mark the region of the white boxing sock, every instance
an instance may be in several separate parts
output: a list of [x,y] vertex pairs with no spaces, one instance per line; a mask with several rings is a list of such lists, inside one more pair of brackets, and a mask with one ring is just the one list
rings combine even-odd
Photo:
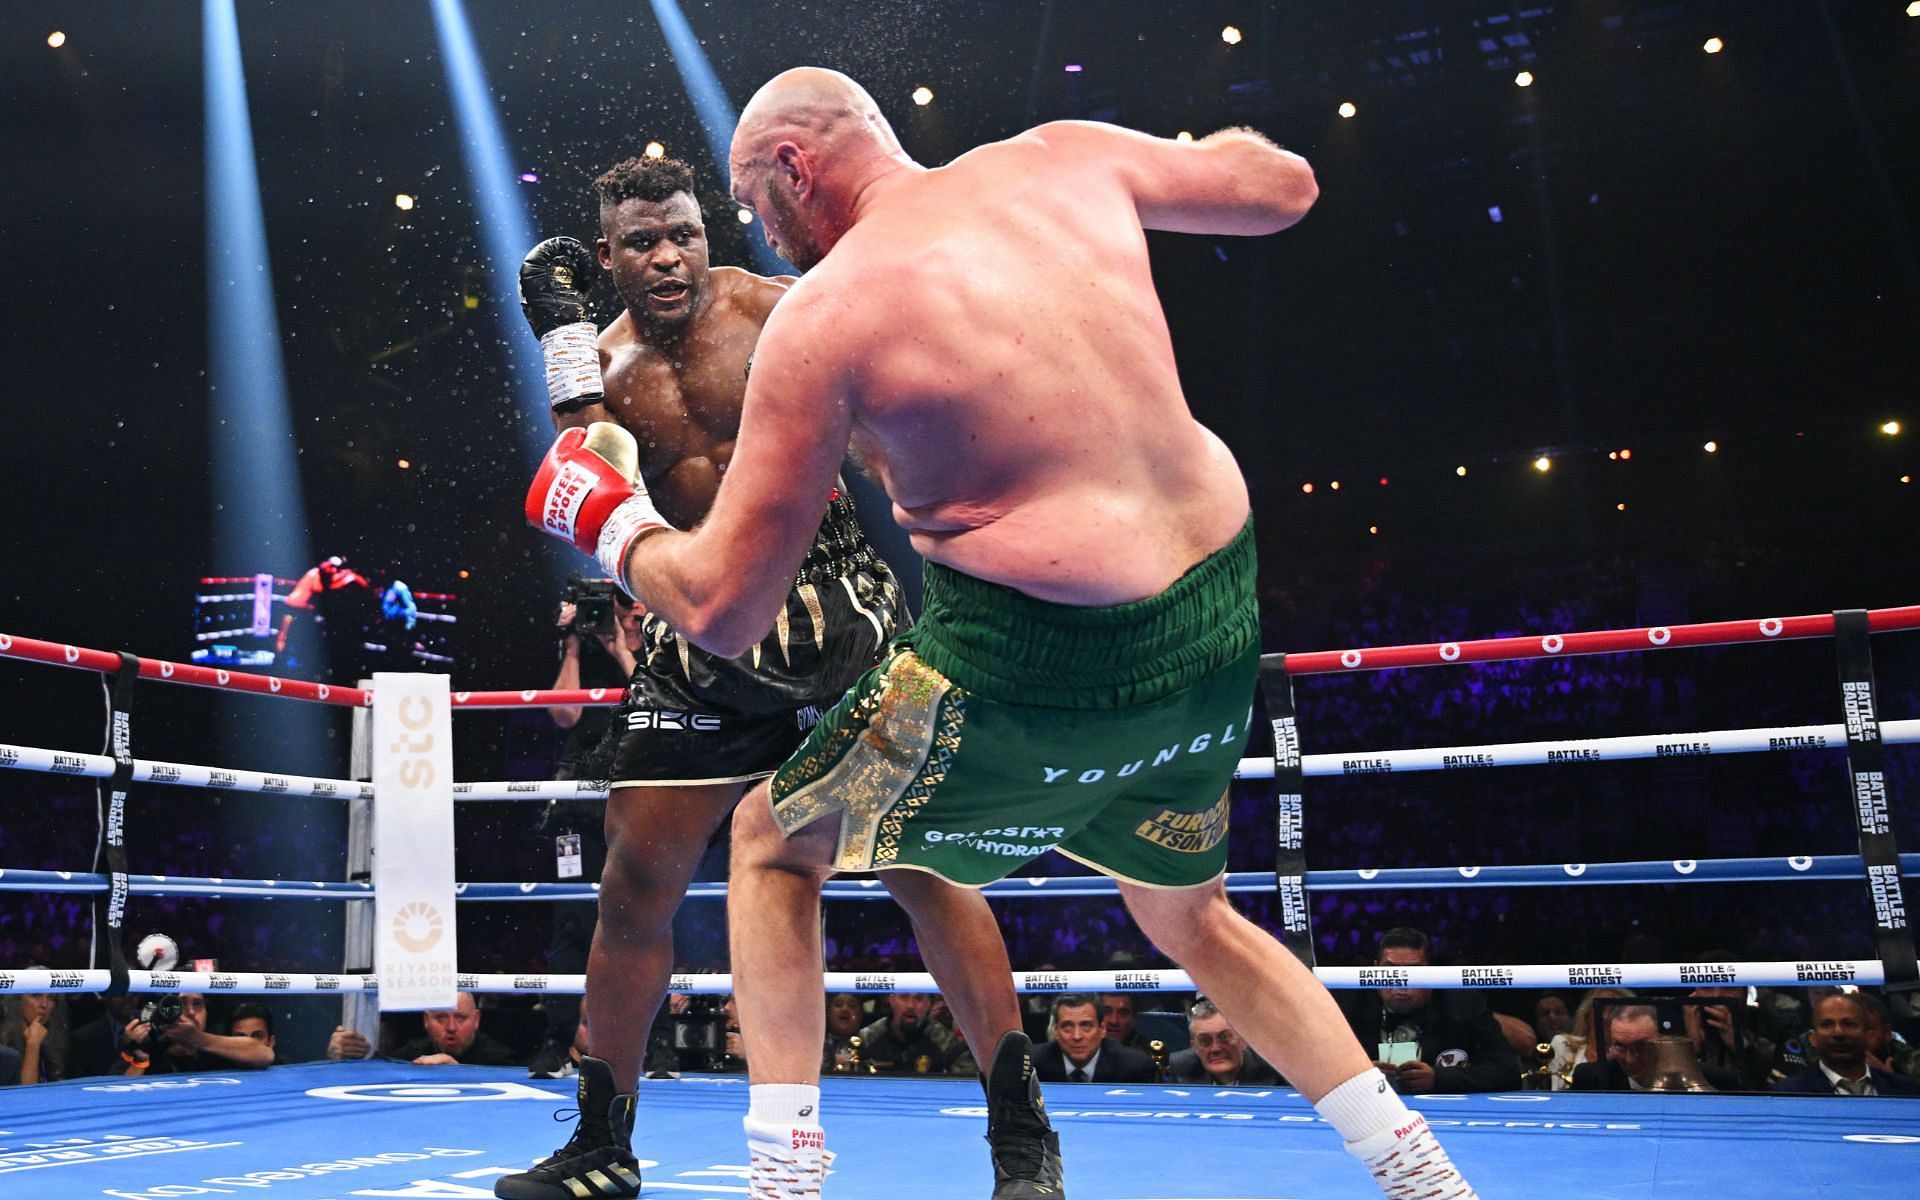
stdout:
[[1339,1085],[1316,1102],[1314,1107],[1337,1130],[1345,1143],[1351,1144],[1364,1142],[1380,1133],[1404,1126],[1412,1114],[1383,1074],[1376,1068],[1371,1068]]
[[1477,1196],[1442,1149],[1423,1116],[1407,1108],[1379,1070],[1372,1067],[1335,1088],[1314,1105],[1341,1135],[1348,1151],[1363,1162],[1386,1197],[1433,1197],[1445,1200],[1477,1200]]
[[758,1084],[750,1086],[750,1106],[748,1120],[764,1125],[784,1125],[817,1126],[819,1122],[820,1087],[811,1085],[785,1084]]
[[749,1149],[748,1200],[818,1200],[825,1174],[834,1156],[824,1146],[825,1133],[819,1124],[819,1088],[813,1085],[751,1085],[750,1110],[743,1122]]

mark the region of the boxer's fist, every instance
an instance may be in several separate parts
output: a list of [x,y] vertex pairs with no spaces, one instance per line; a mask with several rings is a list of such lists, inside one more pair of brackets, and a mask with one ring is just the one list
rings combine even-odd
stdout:
[[568,237],[554,237],[541,242],[528,252],[519,270],[519,288],[523,311],[536,337],[543,338],[558,327],[587,321],[585,294],[597,263],[592,251],[579,240]]
[[525,513],[529,523],[571,543],[582,552],[596,555],[605,571],[627,589],[625,562],[633,542],[647,532],[672,527],[654,506],[639,476],[637,443],[626,429],[608,422],[593,422],[588,427],[564,430],[541,464],[526,498]]

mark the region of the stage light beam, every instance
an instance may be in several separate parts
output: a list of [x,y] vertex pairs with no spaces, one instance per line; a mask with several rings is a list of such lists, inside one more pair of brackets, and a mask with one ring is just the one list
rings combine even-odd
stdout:
[[1220,36],[1222,41],[1230,46],[1240,44],[1244,38],[1240,28],[1230,24],[1222,29]]
[[911,99],[916,106],[924,107],[930,104],[934,97],[933,91],[925,86],[920,86],[915,88],[911,94]]
[[50,48],[58,49],[64,46],[67,40],[67,35],[62,31],[56,30],[49,34],[46,40],[47,44]]
[[1538,472],[1545,473],[1551,470],[1553,463],[1551,458],[1546,455],[1541,455],[1534,460],[1532,465]]
[[1895,420],[1889,420],[1880,425],[1880,432],[1888,436],[1898,436],[1902,431],[1903,427],[1899,421]]
[[1514,82],[1517,87],[1524,88],[1528,88],[1532,86],[1535,81],[1534,75],[1529,71],[1524,70],[1515,75]]
[[397,209],[404,212],[412,211],[415,207],[416,202],[413,196],[405,193],[395,194],[394,204]]
[[[473,198],[481,249],[486,259],[485,286],[508,381],[515,397],[515,433],[528,466],[538,463],[551,442],[544,365],[536,342],[519,314],[518,264],[536,240],[532,221],[517,189],[524,158],[512,151],[473,31],[460,0],[431,0],[435,31],[468,185]],[[563,569],[558,551],[542,542],[547,564],[557,572]]]
[[1345,119],[1351,119],[1357,115],[1357,108],[1355,104],[1350,101],[1341,103],[1337,111],[1339,116]]
[[[728,163],[730,145],[739,117],[707,56],[706,52],[676,0],[650,0],[650,6],[701,126],[701,132],[715,162],[723,171]],[[781,260],[761,238],[748,238],[748,251],[759,273],[769,275],[792,274],[793,268]]]
[[206,129],[205,187],[211,447],[214,464],[212,533],[215,570],[228,571],[268,569],[294,575],[312,563],[271,272],[234,0],[203,0],[203,58]]
[[1715,55],[1721,53],[1725,47],[1725,42],[1720,38],[1716,36],[1707,39],[1702,48],[1707,55]]

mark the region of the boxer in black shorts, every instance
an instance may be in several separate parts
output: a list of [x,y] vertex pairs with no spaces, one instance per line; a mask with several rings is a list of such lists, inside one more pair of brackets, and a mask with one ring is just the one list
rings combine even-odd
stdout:
[[[700,650],[664,621],[647,618],[640,661],[609,735],[612,762],[596,767],[612,784],[605,822],[608,848],[584,1001],[589,1047],[580,1075],[580,1123],[568,1144],[526,1172],[501,1178],[494,1191],[505,1200],[557,1200],[638,1195],[640,1180],[631,1143],[635,1091],[652,1019],[664,997],[674,962],[672,920],[703,852],[750,783],[771,775],[850,685],[872,665],[901,622],[900,590],[860,530],[850,499],[836,490],[769,635],[731,660]],[[708,265],[704,227],[689,168],[675,160],[639,158],[619,163],[596,181],[601,228],[595,251],[572,239],[553,238],[534,248],[520,270],[523,307],[542,344],[557,429],[611,421],[634,435],[639,472],[667,519],[688,529],[705,517],[733,452],[753,349],[770,312],[793,280]],[[946,997],[971,1045],[991,1047],[1020,1021],[1004,946],[984,899],[926,875],[889,883],[912,920],[929,970],[957,980]],[[998,1197],[1031,1196],[1033,1147],[993,1140]],[[587,319],[584,298],[591,277],[605,268],[625,309],[603,333]],[[1038,1111],[1006,1128],[1046,1142],[1046,1169],[1058,1176],[1057,1144]]]

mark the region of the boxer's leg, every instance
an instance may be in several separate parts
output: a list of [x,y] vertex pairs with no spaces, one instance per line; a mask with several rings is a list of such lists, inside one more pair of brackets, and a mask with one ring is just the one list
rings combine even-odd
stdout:
[[739,797],[745,783],[727,782],[679,786],[619,787],[611,793],[605,818],[608,852],[600,883],[599,916],[588,961],[584,1017],[590,1048],[582,1062],[578,1093],[579,1121],[571,1140],[532,1169],[496,1180],[494,1191],[503,1200],[575,1200],[583,1194],[606,1198],[638,1196],[641,1178],[630,1146],[636,1089],[651,1025],[665,995],[674,962],[672,922],[711,836]]
[[975,889],[957,887],[929,873],[902,869],[879,873],[889,892],[910,917],[923,962],[938,984],[982,1070],[989,1066],[986,1057],[1007,1033],[1023,1029],[1005,943],[987,900]]
[[823,958],[820,917],[820,886],[834,873],[830,865],[838,832],[838,818],[823,818],[787,838],[773,819],[765,783],[760,783],[737,808],[733,820],[728,909],[731,967],[751,1083],[818,1085],[826,1025],[823,1005],[795,1001],[822,991]]
[[1387,1197],[1431,1197],[1435,1200],[1474,1200],[1476,1195],[1447,1157],[1420,1116],[1407,1109],[1357,1043],[1331,995],[1295,956],[1233,909],[1219,880],[1196,887],[1147,887],[1121,880],[1121,890],[1130,912],[1150,940],[1179,964],[1243,1037],[1318,1108],[1368,1168]]
[[751,1200],[817,1196],[828,1162],[819,1117],[819,1076],[825,1036],[824,1008],[814,1000],[822,989],[821,886],[830,875],[839,819],[825,817],[787,838],[773,818],[766,784],[756,786],[738,807],[733,818],[728,911],[732,974],[750,1080],[750,1109],[744,1123],[750,1158],[749,1193]]
[[736,805],[746,784],[734,782],[676,787],[635,787],[616,789],[608,801],[605,825],[608,849],[600,886],[599,919],[588,960],[585,1010],[591,1055],[609,1063],[620,1092],[633,1092],[640,1075],[652,1021],[664,999],[674,964],[673,920],[712,835]]

